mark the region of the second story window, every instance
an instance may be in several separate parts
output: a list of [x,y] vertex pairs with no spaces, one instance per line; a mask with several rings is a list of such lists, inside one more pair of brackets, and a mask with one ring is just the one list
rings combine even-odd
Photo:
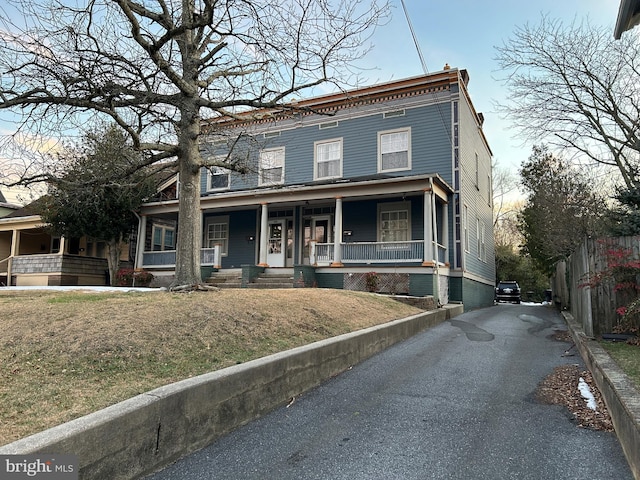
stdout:
[[336,139],[332,140],[322,141],[315,143],[315,164],[314,179],[337,178],[342,176],[342,139]]
[[382,172],[404,170],[411,170],[410,129],[397,130],[378,133],[378,171]]
[[219,167],[211,167],[208,172],[208,183],[207,187],[208,191],[216,191],[225,190],[229,189],[230,185],[230,174],[229,170]]
[[284,172],[285,150],[282,146],[282,148],[276,148],[263,150],[260,152],[259,163],[259,185],[265,185],[280,184],[284,182]]

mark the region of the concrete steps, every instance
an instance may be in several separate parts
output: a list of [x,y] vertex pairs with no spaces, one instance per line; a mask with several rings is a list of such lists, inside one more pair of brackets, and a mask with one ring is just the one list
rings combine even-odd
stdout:
[[221,288],[242,288],[242,271],[239,269],[235,270],[225,270],[221,272],[213,272],[206,281],[207,284]]
[[[248,284],[246,288],[261,289],[286,288],[293,288],[293,273],[288,269],[282,271],[274,270],[268,271],[260,275]],[[242,288],[242,271],[239,269],[227,270],[212,273],[206,281],[207,284],[221,288]]]
[[277,288],[293,288],[293,275],[288,273],[263,273],[252,282],[248,284],[248,288],[260,289]]

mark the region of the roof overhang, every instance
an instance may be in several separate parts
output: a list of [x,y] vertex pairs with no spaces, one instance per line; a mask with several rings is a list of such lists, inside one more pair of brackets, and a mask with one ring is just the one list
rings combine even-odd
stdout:
[[[447,203],[449,196],[453,191],[452,187],[437,174],[432,174],[359,181],[347,180],[340,180],[332,183],[285,186],[281,188],[255,189],[222,193],[200,198],[201,210],[216,209],[224,209],[241,207],[256,206],[264,203],[268,204],[293,205],[306,202],[340,198],[347,200],[357,200],[374,197],[380,198],[386,196],[414,194],[431,191],[443,201]],[[169,201],[148,203],[142,207],[141,214],[148,215],[178,212],[179,199]]]
[[38,215],[29,215],[31,216],[13,217],[6,217],[0,218],[0,231],[26,230],[36,228],[42,228],[45,226],[40,216]]
[[621,0],[614,32],[614,39],[620,39],[624,32],[631,29],[640,23],[640,0]]

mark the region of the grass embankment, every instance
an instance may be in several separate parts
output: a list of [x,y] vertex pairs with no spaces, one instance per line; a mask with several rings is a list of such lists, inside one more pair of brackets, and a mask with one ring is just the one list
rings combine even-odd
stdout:
[[323,339],[415,314],[421,311],[387,298],[365,293],[319,289],[286,289],[282,290],[227,290],[186,294],[154,293],[126,293],[0,292],[0,445],[92,412],[162,385]]
[[640,347],[636,345],[632,345],[621,342],[606,342],[604,341],[600,343],[618,365],[630,378],[638,390],[640,390]]

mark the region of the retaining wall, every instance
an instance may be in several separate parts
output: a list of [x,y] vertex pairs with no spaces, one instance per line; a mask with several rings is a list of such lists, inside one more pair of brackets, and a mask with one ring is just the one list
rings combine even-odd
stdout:
[[80,479],[105,480],[132,479],[157,470],[183,456],[207,445],[226,433],[263,415],[324,381],[392,345],[462,313],[463,305],[453,305],[322,341],[189,379],[153,390],[94,413],[1,447],[0,455],[40,453],[73,454],[79,457]]
[[575,344],[601,393],[611,416],[615,431],[635,479],[640,480],[640,393],[627,376],[612,359],[608,353],[594,340],[588,337],[573,316],[567,312],[562,312],[567,323]]

